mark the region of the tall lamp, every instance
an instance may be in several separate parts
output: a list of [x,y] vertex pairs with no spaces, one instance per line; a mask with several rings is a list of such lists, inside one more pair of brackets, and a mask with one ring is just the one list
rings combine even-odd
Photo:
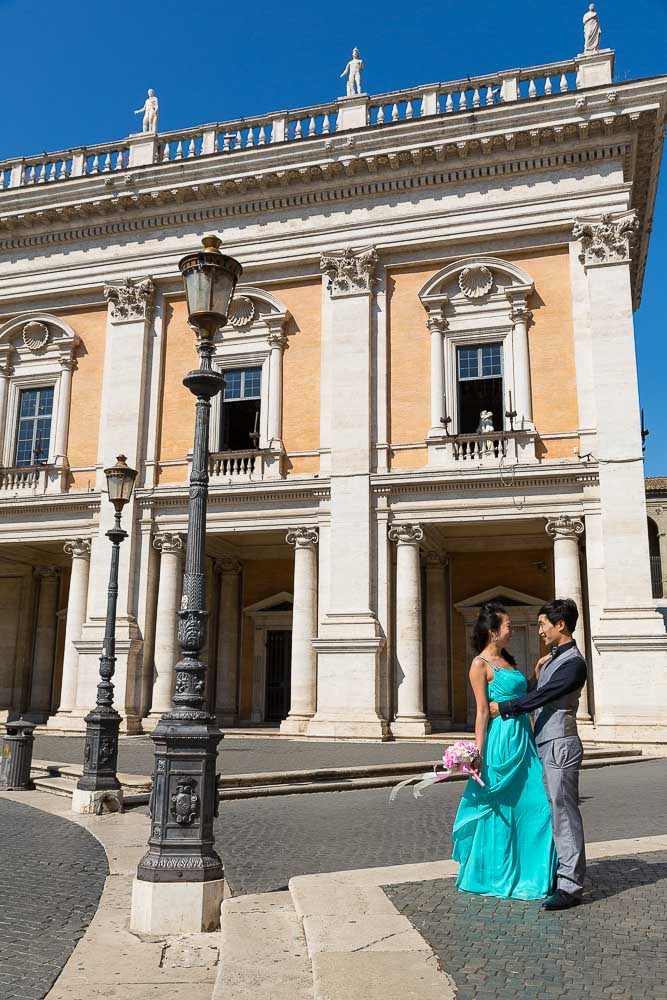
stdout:
[[121,787],[117,777],[118,738],[121,718],[113,704],[114,687],[112,680],[115,670],[115,636],[118,587],[119,547],[129,534],[121,527],[121,512],[132,496],[137,471],[126,465],[126,456],[121,454],[113,466],[104,470],[109,500],[114,506],[114,525],[106,534],[112,544],[104,643],[99,667],[100,681],[97,688],[96,706],[85,718],[86,730],[83,771],[74,793],[72,806],[74,811],[85,813],[101,808],[106,799],[113,810],[118,809],[122,802]]
[[196,330],[200,368],[188,373],[182,382],[196,398],[194,446],[189,491],[187,545],[181,609],[178,613],[178,638],[182,653],[176,668],[174,708],[162,716],[152,734],[154,749],[153,788],[150,807],[151,829],[147,852],[140,862],[133,888],[131,927],[138,932],[156,934],[217,929],[224,886],[224,866],[214,847],[213,820],[217,816],[216,757],[222,734],[205,704],[206,666],[199,657],[207,635],[205,552],[209,462],[208,446],[211,399],[224,387],[224,376],[212,368],[214,334],[225,324],[229,306],[242,269],[237,261],[220,253],[221,241],[215,236],[203,237],[203,249],[188,254],[178,262],[185,286],[189,324]]

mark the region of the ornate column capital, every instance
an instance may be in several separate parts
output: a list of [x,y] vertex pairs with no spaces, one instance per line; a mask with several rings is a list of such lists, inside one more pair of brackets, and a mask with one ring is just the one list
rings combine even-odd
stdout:
[[287,337],[278,329],[268,332],[267,340],[270,348],[284,350],[287,345]]
[[573,518],[568,515],[560,515],[557,517],[549,519],[545,529],[547,534],[554,538],[564,538],[576,541],[580,535],[584,533],[584,524],[582,519],[578,518]]
[[147,277],[142,279],[126,278],[117,282],[111,282],[104,285],[103,293],[109,304],[111,322],[126,322],[151,319],[155,286],[151,278]]
[[60,366],[64,371],[68,371],[72,374],[77,368],[77,361],[74,357],[70,356],[64,356],[59,358],[59,362]]
[[80,558],[89,559],[91,552],[91,540],[82,538],[77,538],[66,541],[63,547],[64,551],[74,559]]
[[215,568],[221,575],[238,575],[241,571],[242,565],[239,559],[233,556],[225,556],[216,561]]
[[321,271],[327,275],[328,282],[327,286],[332,298],[351,295],[371,293],[376,280],[375,273],[378,257],[375,247],[372,246],[355,250],[349,247],[339,251],[333,251],[321,255],[320,266]]
[[388,536],[391,541],[401,544],[417,545],[424,539],[424,532],[420,525],[405,523],[389,527]]
[[0,362],[0,376],[6,378],[10,378],[14,374],[15,368],[10,362],[6,361],[4,362]]
[[184,547],[184,540],[182,535],[178,533],[164,532],[154,534],[153,543],[154,548],[163,553],[173,553],[181,551]]
[[448,562],[447,556],[433,550],[429,550],[424,553],[424,562],[427,570],[432,570],[443,569],[447,566]]
[[426,322],[426,326],[431,334],[436,333],[444,334],[448,328],[449,322],[445,316],[442,308],[435,310],[429,310]]
[[318,544],[319,538],[319,533],[317,528],[304,526],[300,526],[289,530],[286,535],[286,542],[296,548],[294,549],[313,548]]
[[38,566],[33,569],[33,573],[34,577],[43,580],[57,580],[59,573],[58,567],[54,566]]
[[529,309],[525,303],[516,302],[511,304],[510,313],[510,317],[513,324],[524,322],[527,326],[533,318],[533,312]]
[[573,229],[573,237],[581,241],[582,251],[579,258],[586,267],[604,264],[629,262],[631,254],[639,229],[639,221],[635,210],[615,216],[609,212],[598,219],[582,219],[575,222]]

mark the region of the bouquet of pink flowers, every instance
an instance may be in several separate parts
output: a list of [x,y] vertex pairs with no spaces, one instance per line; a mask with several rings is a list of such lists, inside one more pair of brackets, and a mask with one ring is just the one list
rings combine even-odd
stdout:
[[413,797],[420,798],[422,790],[444,780],[453,775],[462,773],[470,775],[480,786],[484,787],[484,783],[473,766],[481,759],[481,755],[476,745],[469,741],[459,741],[446,748],[443,754],[443,765],[440,771],[440,764],[435,764],[432,772],[422,775],[412,776],[396,785],[390,794],[390,801],[394,800],[400,789],[415,781],[418,781],[413,790]]

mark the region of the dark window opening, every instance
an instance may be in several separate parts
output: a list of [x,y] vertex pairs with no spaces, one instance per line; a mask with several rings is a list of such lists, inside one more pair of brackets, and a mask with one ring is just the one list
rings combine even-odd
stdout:
[[492,413],[493,430],[500,431],[504,426],[502,344],[492,344],[481,346],[458,348],[457,356],[459,434],[476,434],[480,425],[481,413],[486,410]]
[[222,406],[221,425],[221,450],[256,450],[259,442],[259,428],[261,401],[261,368],[229,370],[225,372],[225,388]]
[[664,597],[663,590],[662,569],[658,528],[655,522],[649,518],[648,523],[649,551],[652,591],[653,599],[660,599]]
[[15,463],[17,467],[26,467],[47,463],[49,450],[54,396],[54,387],[22,390],[20,394]]

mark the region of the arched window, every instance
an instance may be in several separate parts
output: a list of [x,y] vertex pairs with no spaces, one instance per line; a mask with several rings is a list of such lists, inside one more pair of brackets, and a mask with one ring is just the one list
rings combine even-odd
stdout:
[[650,517],[648,520],[648,531],[652,594],[653,598],[661,598],[664,596],[663,591],[662,568],[660,550],[659,531],[656,523]]

